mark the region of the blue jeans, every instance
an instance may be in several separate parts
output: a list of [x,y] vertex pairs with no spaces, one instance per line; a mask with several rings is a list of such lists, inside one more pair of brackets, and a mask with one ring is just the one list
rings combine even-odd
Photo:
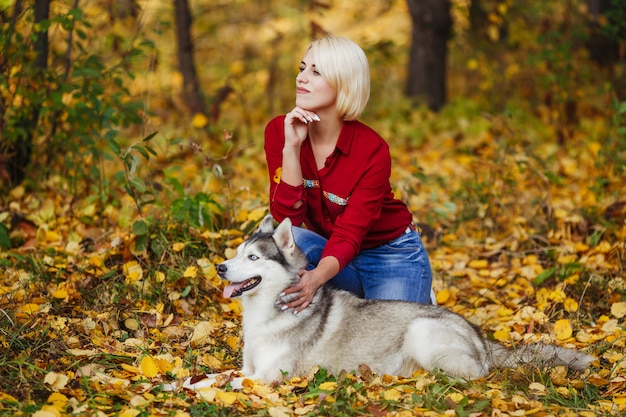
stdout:
[[[430,263],[419,233],[415,231],[411,231],[378,247],[361,250],[347,266],[328,282],[331,286],[351,292],[361,298],[372,299],[400,300],[424,303],[430,303],[432,278]],[[296,244],[302,249],[309,261],[309,269],[313,269],[319,262],[327,239],[312,231],[298,227],[292,227]]]

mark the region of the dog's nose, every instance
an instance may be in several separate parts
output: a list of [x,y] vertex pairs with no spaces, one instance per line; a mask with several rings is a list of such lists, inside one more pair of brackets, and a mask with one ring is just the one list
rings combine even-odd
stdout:
[[222,263],[217,265],[216,270],[219,276],[220,275],[225,274],[227,271],[227,267],[226,265]]

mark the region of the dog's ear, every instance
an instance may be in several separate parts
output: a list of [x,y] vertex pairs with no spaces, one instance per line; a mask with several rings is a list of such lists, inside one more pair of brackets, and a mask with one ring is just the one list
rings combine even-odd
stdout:
[[267,214],[260,224],[258,230],[257,228],[257,232],[268,233],[274,232],[274,228],[273,224],[274,220],[271,214]]
[[276,243],[283,251],[288,253],[292,252],[295,245],[292,229],[292,224],[290,218],[285,218],[278,226],[274,232],[273,237]]

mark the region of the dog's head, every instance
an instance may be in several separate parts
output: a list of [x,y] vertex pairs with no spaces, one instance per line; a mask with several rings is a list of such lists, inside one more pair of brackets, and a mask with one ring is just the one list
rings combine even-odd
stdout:
[[237,248],[237,253],[235,257],[222,263],[217,266],[217,272],[220,277],[231,282],[224,290],[224,296],[227,298],[245,295],[249,296],[259,291],[262,286],[269,292],[276,292],[275,296],[299,279],[298,271],[306,267],[308,262],[306,257],[295,243],[292,231],[292,224],[289,218],[284,219],[274,230],[272,215],[268,215],[262,221],[257,231]]

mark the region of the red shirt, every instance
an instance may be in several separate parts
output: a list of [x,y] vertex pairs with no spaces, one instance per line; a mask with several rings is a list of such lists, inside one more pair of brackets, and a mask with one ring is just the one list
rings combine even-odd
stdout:
[[[329,239],[321,256],[336,256],[342,269],[363,249],[374,248],[400,236],[412,220],[412,216],[405,204],[394,198],[389,181],[391,170],[391,160],[388,144],[372,129],[358,121],[345,121],[335,149],[327,159],[324,168],[318,171],[309,138],[302,143],[300,158],[304,184],[295,187],[280,181],[280,169],[282,165],[282,152],[284,145],[284,116],[278,116],[268,123],[265,130],[265,150],[270,182],[270,211],[278,223],[288,216],[294,225],[306,224],[307,228]],[[292,208],[297,200],[302,200],[306,203],[297,209]]]

